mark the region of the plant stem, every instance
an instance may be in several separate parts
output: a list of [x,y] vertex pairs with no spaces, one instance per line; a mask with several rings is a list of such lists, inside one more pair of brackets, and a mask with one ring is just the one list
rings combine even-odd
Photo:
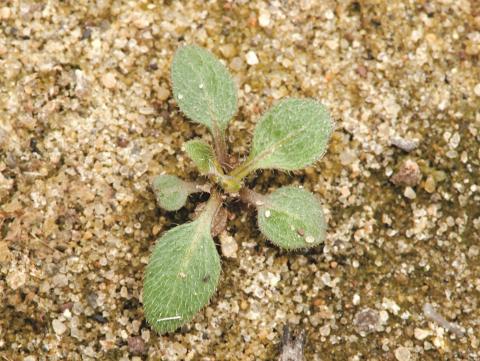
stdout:
[[244,201],[243,202],[256,207],[263,205],[266,203],[266,196],[265,196],[247,188],[242,188],[239,192],[240,196],[240,200]]
[[255,170],[253,161],[249,156],[246,161],[241,164],[230,172],[229,176],[236,178],[239,182],[246,176],[250,173]]
[[221,166],[229,171],[231,167],[227,150],[227,147],[225,139],[225,134],[221,131],[216,123],[214,123],[213,130],[214,148],[217,159]]
[[221,197],[217,190],[213,188],[211,191],[211,195],[207,203],[204,211],[203,212],[202,217],[204,217],[208,220],[210,225],[212,224],[214,217],[215,219],[216,214],[220,208],[222,201]]
[[192,182],[184,181],[185,185],[188,189],[190,193],[199,193],[201,192],[210,193],[211,189],[211,186],[208,184],[201,184],[196,182]]

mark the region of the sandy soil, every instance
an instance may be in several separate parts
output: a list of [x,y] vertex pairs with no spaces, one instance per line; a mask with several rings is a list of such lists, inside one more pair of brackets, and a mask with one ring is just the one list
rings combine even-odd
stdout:
[[[0,360],[275,360],[284,324],[305,330],[308,339],[305,352],[306,360],[480,360],[480,181],[480,4],[477,0],[399,1],[322,1],[318,0],[236,1],[17,1],[3,0],[0,9]],[[239,89],[240,109],[230,128],[231,150],[240,156],[245,156],[254,126],[260,114],[278,99],[289,96],[318,98],[329,108],[338,125],[327,154],[320,163],[292,175],[266,171],[248,180],[261,193],[286,184],[302,184],[322,197],[330,226],[325,245],[309,252],[285,253],[264,240],[255,226],[255,213],[233,202],[229,208],[236,216],[228,230],[238,244],[238,251],[223,259],[223,277],[214,300],[191,323],[175,333],[159,337],[144,321],[141,297],[143,272],[156,237],[171,226],[188,220],[201,197],[194,197],[187,208],[173,214],[157,209],[149,184],[151,177],[163,171],[194,180],[199,175],[181,149],[183,142],[196,136],[207,136],[205,129],[189,122],[180,114],[172,98],[169,83],[169,66],[176,47],[192,42],[212,50],[231,69]]]

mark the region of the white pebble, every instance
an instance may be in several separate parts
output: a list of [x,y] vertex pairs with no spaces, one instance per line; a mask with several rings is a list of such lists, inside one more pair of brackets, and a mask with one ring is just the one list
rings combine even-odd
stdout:
[[414,334],[415,338],[419,340],[423,340],[432,334],[433,333],[429,330],[419,328],[415,328],[414,330]]
[[7,285],[13,290],[16,290],[20,288],[26,283],[27,277],[26,272],[22,269],[17,269],[13,269],[12,268],[6,278]]
[[67,319],[71,319],[72,315],[70,310],[68,308],[63,312],[63,316]]
[[115,88],[116,84],[116,78],[114,73],[109,72],[109,73],[104,74],[101,79],[103,84],[106,88],[111,89]]
[[411,199],[415,199],[416,198],[416,194],[414,190],[410,187],[406,187],[404,192],[404,196],[407,198]]
[[58,335],[62,335],[67,329],[63,322],[57,319],[55,319],[52,321],[52,325],[54,332]]
[[335,16],[332,10],[327,10],[325,13],[325,17],[327,20],[331,20],[334,19],[334,15]]
[[479,83],[474,87],[474,91],[475,95],[480,97],[480,83]]
[[329,287],[333,287],[334,286],[334,282],[333,284],[331,277],[329,273],[325,272],[326,273],[322,274],[321,279],[324,285]]
[[461,139],[461,137],[459,133],[457,132],[456,131],[450,139],[449,142],[449,146],[454,149],[457,148],[460,143]]
[[319,329],[320,335],[326,337],[330,335],[331,329],[329,324],[326,324]]
[[0,9],[0,19],[5,20],[10,18],[12,12],[11,11],[9,7],[4,7]]
[[271,214],[270,210],[266,210],[264,214],[266,218],[268,218],[272,215]]
[[314,237],[309,235],[309,237],[308,235],[305,239],[306,243],[313,243],[315,241]]
[[401,346],[395,350],[395,358],[399,361],[410,361],[411,359],[411,353],[409,349],[405,347]]
[[223,256],[224,256],[228,258],[237,258],[238,245],[236,241],[233,237],[229,235],[224,232],[220,236],[221,249]]
[[354,305],[358,305],[360,302],[360,296],[358,294],[354,294],[352,301]]
[[266,12],[261,12],[259,18],[259,25],[262,27],[268,27],[270,24],[270,13]]
[[178,99],[181,100],[183,99],[183,95],[182,94],[178,94]]
[[259,63],[258,57],[257,57],[256,53],[252,50],[251,50],[246,54],[246,58],[247,64],[251,65],[255,65]]
[[382,304],[383,307],[387,310],[396,315],[398,314],[401,309],[396,302],[390,299],[386,298],[384,298]]
[[68,285],[68,279],[66,275],[62,274],[58,274],[53,277],[52,281],[55,287],[59,288],[64,287]]
[[386,324],[387,320],[388,322],[389,317],[388,312],[384,310],[381,310],[379,313],[379,319],[381,323],[382,324]]

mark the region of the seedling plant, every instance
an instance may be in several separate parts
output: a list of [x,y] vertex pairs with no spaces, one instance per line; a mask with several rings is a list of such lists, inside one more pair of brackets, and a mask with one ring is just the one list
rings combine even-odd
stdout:
[[237,111],[237,98],[235,84],[226,67],[205,49],[192,45],[179,48],[174,57],[171,70],[174,97],[181,111],[190,119],[207,127],[212,134],[213,146],[201,139],[188,140],[184,145],[184,149],[200,172],[209,182],[205,184],[184,181],[174,175],[160,175],[154,179],[152,185],[158,204],[167,211],[176,211],[184,206],[190,193],[208,192],[211,196],[194,221],[171,228],[158,239],[146,269],[144,280],[143,301],[146,319],[155,330],[161,334],[175,330],[192,319],[197,312],[209,302],[217,287],[221,271],[221,262],[213,238],[216,234],[216,226],[226,214],[222,202],[236,197],[257,209],[258,226],[262,234],[275,245],[287,250],[305,249],[319,245],[325,238],[326,226],[321,204],[315,195],[302,188],[290,186],[282,187],[268,194],[259,194],[244,186],[244,180],[248,175],[262,169],[274,169],[284,171],[299,170],[319,160],[324,154],[334,126],[326,109],[321,103],[311,99],[285,99],[278,102],[260,118],[254,132],[249,154],[241,164],[234,164],[228,150],[226,139],[227,126]]

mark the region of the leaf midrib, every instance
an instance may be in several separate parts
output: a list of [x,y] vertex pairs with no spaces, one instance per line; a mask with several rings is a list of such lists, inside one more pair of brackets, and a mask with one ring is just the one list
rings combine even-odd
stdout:
[[252,167],[256,168],[258,163],[266,158],[271,155],[275,153],[275,151],[292,138],[303,132],[309,127],[305,126],[304,126],[293,132],[288,135],[287,136],[271,146],[270,149],[266,149],[266,150],[260,153],[251,160],[252,161],[247,162],[246,166],[254,165]]
[[202,216],[195,222],[198,222],[194,229],[194,235],[181,261],[179,264],[177,275],[182,272],[188,269],[187,265],[189,265],[194,253],[194,250],[198,249],[197,245],[201,240],[204,234],[205,229],[203,228],[205,227],[202,221]]

